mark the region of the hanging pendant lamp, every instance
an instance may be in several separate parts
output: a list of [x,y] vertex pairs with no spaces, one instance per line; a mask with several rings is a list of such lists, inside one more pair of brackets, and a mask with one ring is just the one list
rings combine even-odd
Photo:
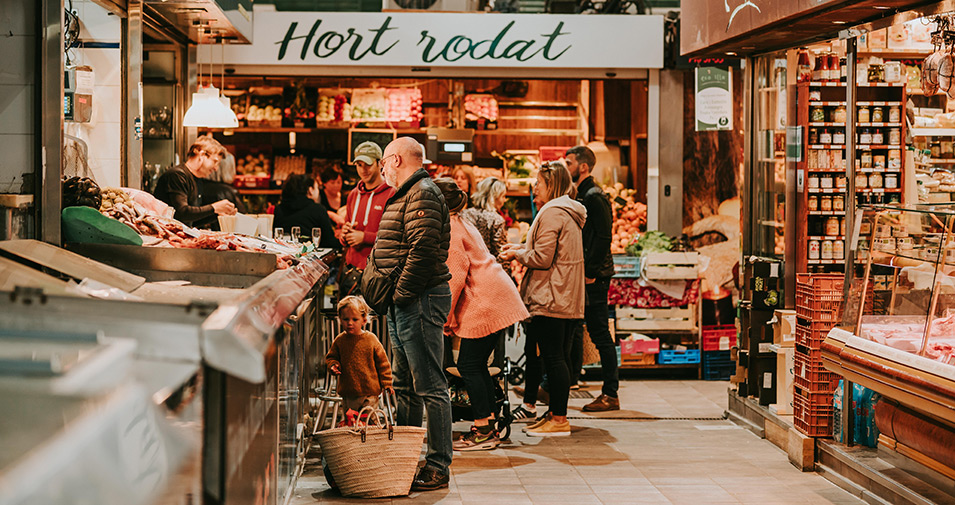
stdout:
[[[202,87],[201,80],[201,66],[200,68],[200,83],[198,91],[192,94],[192,103],[183,118],[183,126],[188,127],[219,128],[238,128],[238,119],[231,107],[230,99],[224,96],[220,96],[219,89],[210,84]],[[224,45],[223,47],[223,81],[224,79]],[[202,39],[202,31],[200,27],[200,44]]]

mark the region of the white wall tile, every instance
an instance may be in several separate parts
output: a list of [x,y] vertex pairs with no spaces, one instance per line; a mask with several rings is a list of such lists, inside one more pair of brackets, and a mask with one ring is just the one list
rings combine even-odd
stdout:
[[116,158],[121,158],[120,150],[121,148],[121,126],[119,122],[111,123],[103,122],[99,122],[92,127],[89,132],[88,151],[91,158],[103,159]]
[[29,85],[6,85],[0,84],[0,134],[32,134],[34,130],[33,87]]
[[122,87],[117,85],[116,86],[104,85],[94,85],[93,112],[92,121],[96,123],[103,122],[114,122],[119,123],[122,119]]
[[91,66],[94,72],[95,85],[111,85],[118,86],[122,84],[121,79],[121,51],[118,49],[90,49],[82,48],[74,52],[82,55],[81,60],[83,64]]
[[0,9],[0,34],[9,35],[31,36],[36,34],[36,2],[32,1],[12,0],[4,0]]
[[2,155],[0,159],[0,193],[20,193],[23,183],[23,174],[33,173],[35,165],[35,140],[32,134],[23,135],[15,134],[0,134],[0,151]]
[[36,39],[31,36],[0,36],[0,55],[2,55],[2,64],[0,64],[0,84],[32,84],[34,80],[35,65],[34,60]]
[[119,42],[121,39],[122,27],[120,17],[112,15],[106,10],[94,3],[87,3],[83,8],[83,12],[80,16],[80,40],[85,41],[108,42]]
[[107,159],[94,159],[90,160],[90,168],[93,173],[94,179],[101,187],[119,187],[121,184],[121,159],[105,158]]

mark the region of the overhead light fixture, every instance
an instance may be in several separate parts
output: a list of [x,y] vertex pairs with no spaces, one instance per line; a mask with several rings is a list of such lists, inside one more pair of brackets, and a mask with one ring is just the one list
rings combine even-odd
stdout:
[[[192,94],[192,103],[183,118],[183,126],[188,127],[221,128],[227,129],[239,127],[236,115],[231,109],[231,103],[229,98],[225,96],[220,96],[219,90],[211,83],[213,63],[210,62],[210,83],[206,86],[202,86],[202,67],[199,63],[199,83],[197,92]],[[224,39],[223,41],[223,80],[224,84]],[[203,28],[199,27],[200,33],[199,39],[201,44]],[[210,49],[210,57],[212,52]]]
[[888,6],[887,6],[874,6],[874,9],[879,10],[888,10],[892,8]]
[[738,54],[735,52],[726,52],[725,54],[729,56],[735,56]]
[[847,24],[847,21],[832,21],[833,24],[839,25],[843,25]]

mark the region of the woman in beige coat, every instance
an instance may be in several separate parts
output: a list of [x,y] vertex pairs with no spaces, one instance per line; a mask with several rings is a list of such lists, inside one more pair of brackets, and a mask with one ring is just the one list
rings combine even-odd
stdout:
[[[526,327],[527,333],[525,348],[527,363],[524,404],[520,408],[533,412],[541,375],[541,362],[550,382],[550,415],[528,427],[526,431],[530,436],[568,436],[571,430],[566,417],[569,392],[569,371],[565,356],[566,339],[571,338],[577,321],[584,317],[584,295],[585,285],[583,257],[582,228],[586,218],[586,208],[574,199],[576,191],[568,169],[561,162],[551,162],[540,169],[534,191],[535,202],[540,209],[528,233],[527,243],[522,247],[515,245],[507,246],[500,256],[506,260],[516,259],[528,268],[523,278],[520,289],[522,298],[532,317]],[[533,359],[539,350],[541,359]]]

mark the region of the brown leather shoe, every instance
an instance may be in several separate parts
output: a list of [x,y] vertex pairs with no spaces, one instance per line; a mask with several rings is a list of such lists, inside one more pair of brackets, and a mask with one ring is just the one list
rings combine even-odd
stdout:
[[585,412],[600,412],[620,410],[619,399],[602,394],[601,394],[592,402],[586,405],[581,409]]

